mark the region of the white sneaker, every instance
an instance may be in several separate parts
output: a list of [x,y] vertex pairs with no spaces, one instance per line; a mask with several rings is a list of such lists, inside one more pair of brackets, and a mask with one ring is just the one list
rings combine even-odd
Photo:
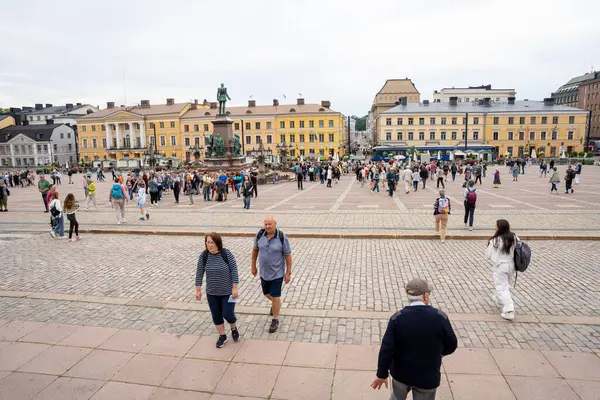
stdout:
[[512,312],[505,312],[501,313],[501,317],[504,319],[511,321],[515,319],[514,311],[510,311]]
[[470,226],[469,231],[473,231],[473,228],[471,227]]
[[127,222],[124,218],[121,222],[123,224],[125,224]]
[[56,233],[54,231],[50,231],[49,234],[54,238],[56,238]]
[[117,225],[120,225],[121,223],[121,221],[117,221]]

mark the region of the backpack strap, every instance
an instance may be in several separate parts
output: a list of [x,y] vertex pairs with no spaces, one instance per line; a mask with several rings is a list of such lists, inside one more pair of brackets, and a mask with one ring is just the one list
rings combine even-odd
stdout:
[[225,253],[225,248],[222,248],[220,252],[221,256],[222,256],[223,260],[228,267],[229,265],[228,258],[226,252]]
[[204,250],[202,254],[203,261],[203,265],[205,268],[208,258],[208,251],[206,250]]
[[284,240],[284,234],[280,229],[279,231],[279,238],[282,245],[283,248]]
[[[262,229],[260,229],[256,236],[256,240],[258,241],[262,236],[266,235],[266,232],[264,228]],[[278,230],[278,233],[279,239],[283,247],[285,237],[284,233],[280,230]]]

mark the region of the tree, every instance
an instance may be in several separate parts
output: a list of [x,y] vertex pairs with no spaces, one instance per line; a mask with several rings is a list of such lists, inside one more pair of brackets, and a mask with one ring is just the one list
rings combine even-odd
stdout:
[[368,116],[369,115],[366,115],[362,117],[358,117],[354,115],[350,117],[356,121],[355,130],[358,131],[365,131],[366,129],[366,124]]

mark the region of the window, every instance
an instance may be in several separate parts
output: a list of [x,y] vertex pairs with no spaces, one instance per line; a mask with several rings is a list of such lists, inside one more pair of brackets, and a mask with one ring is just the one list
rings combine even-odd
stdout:
[[442,130],[440,139],[445,141],[447,139],[446,137],[446,133],[447,132],[443,131]]
[[574,132],[572,131],[568,131],[568,140],[573,140],[574,138]]
[[500,98],[498,96],[496,99],[496,102],[500,102]]
[[473,122],[474,125],[478,125],[479,123],[479,117],[474,117]]
[[479,140],[479,133],[478,131],[474,131],[473,134],[473,140]]
[[532,117],[530,117],[530,124],[536,124],[536,117],[534,116]]
[[305,141],[305,136],[304,134],[300,134],[299,137],[299,141],[302,143],[306,142]]
[[106,138],[102,138],[102,147],[105,148],[107,147],[107,143]]
[[520,141],[524,140],[525,133],[521,131],[520,133],[519,131],[519,139]]
[[409,132],[408,135],[408,140],[410,141],[414,140],[414,134],[413,132]]
[[464,117],[462,119],[462,123],[464,126],[467,122],[467,119],[468,118]]
[[70,139],[71,139],[71,134],[69,131],[67,134],[67,138]]
[[315,121],[311,120],[309,122],[309,128],[314,128],[314,122]]
[[[319,122],[318,127],[320,128],[324,128],[324,120],[319,120]],[[391,122],[390,120],[390,124],[391,126]]]
[[92,148],[97,148],[97,140],[96,138],[92,138]]
[[[199,132],[199,126],[198,124],[194,124],[194,132]],[[239,130],[239,127],[238,128]]]
[[272,122],[266,122],[266,129],[272,129]]
[[259,122],[255,122],[255,128],[256,130],[260,130],[261,128],[261,123]]
[[[84,138],[82,141],[82,147],[85,149],[89,148],[88,147],[88,143],[87,138]],[[47,145],[44,145],[44,151],[47,151]]]
[[184,125],[184,132],[189,132],[189,125]]
[[251,130],[251,124],[250,122],[246,122],[245,125],[245,129],[247,130]]
[[280,121],[280,127],[281,129],[285,129],[285,121]]
[[334,126],[334,120],[329,120],[328,122],[328,126],[329,128],[333,128]]
[[329,134],[329,142],[333,143],[334,141],[334,134]]
[[403,125],[403,118],[397,118],[397,125]]
[[540,139],[542,140],[546,140],[547,136],[547,133],[544,131],[540,133]]
[[423,118],[419,118],[419,125],[424,125],[425,123],[425,119]]
[[467,132],[463,131],[462,134],[462,139],[465,140],[466,140],[467,136]]
[[289,126],[291,128],[295,128],[295,121],[290,121]]
[[547,124],[547,117],[543,116],[545,117],[542,117],[541,122],[543,124]]
[[392,133],[390,132],[386,132],[386,139],[387,141],[391,141]]
[[171,135],[170,138],[171,146],[176,146],[176,137],[175,135]]
[[[48,145],[44,144],[46,145],[43,145],[43,151],[46,152],[48,151]],[[84,148],[87,148],[87,139],[82,139],[85,141],[85,144]]]
[[508,133],[508,140],[510,141],[514,140],[514,132],[510,131]]
[[251,144],[251,136],[246,136],[245,139],[246,144],[249,145]]
[[325,140],[325,138],[324,134],[319,134],[319,142],[323,143]]
[[457,132],[455,131],[453,132],[451,132],[451,140],[453,141],[457,140]]
[[294,143],[295,141],[295,134],[291,134],[290,137],[290,143]]
[[60,134],[60,138],[63,139],[64,139],[64,133],[61,132]]
[[465,100],[465,102],[469,102],[470,100],[470,98],[466,97]]
[[508,120],[508,124],[512,125],[513,123],[514,125],[514,117],[509,117]]
[[266,137],[266,140],[267,144],[272,144],[272,135],[268,134]]
[[170,128],[175,128],[175,122],[173,121],[171,122],[170,123]]
[[159,125],[161,129],[164,128],[164,122],[160,122]]
[[315,136],[317,135],[313,134],[309,134],[309,142],[311,142],[311,143],[315,141]]
[[300,149],[300,154],[301,156],[305,156],[305,149]]
[[451,123],[452,121],[452,125],[457,125],[457,118],[455,117],[453,117]]
[[150,129],[154,129],[155,128],[155,124],[153,123],[149,123],[149,127]]
[[553,130],[552,133],[552,140],[557,140],[558,136],[558,132],[555,130]]
[[92,132],[95,132],[96,130],[96,125],[92,125]]
[[305,123],[302,119],[300,122],[299,120],[299,128],[303,128],[305,127]]
[[553,124],[556,124],[554,125],[558,124],[559,119],[558,116],[553,116]]
[[40,116],[37,116],[37,121],[40,121]]
[[413,125],[414,123],[414,119],[412,118],[408,118],[408,125]]
[[535,131],[531,131],[530,133],[529,131],[529,140],[535,140]]
[[499,123],[499,117],[493,117],[493,123],[494,125],[498,125]]
[[184,139],[184,143],[185,147],[190,147],[190,139],[189,137],[185,137]]
[[508,147],[507,148],[507,153],[510,154],[508,155],[512,157],[513,153],[513,148],[514,147],[510,146]]
[[425,132],[419,132],[419,140],[425,140]]
[[446,125],[447,123],[447,119],[446,117],[442,117],[441,119],[441,123],[442,125]]
[[574,124],[575,122],[575,117],[573,116],[569,116],[569,124]]
[[166,137],[164,136],[160,136],[160,146],[166,146]]
[[256,135],[255,137],[256,141],[256,144],[260,144],[261,142],[261,137],[260,135]]
[[432,141],[436,139],[435,136],[436,136],[435,132],[430,132],[429,136],[429,140],[433,140]]
[[82,132],[86,132],[86,126],[82,126]]
[[398,141],[402,141],[403,139],[403,133],[401,132],[397,132],[397,139]]
[[524,125],[525,123],[525,117],[520,117],[519,119],[519,123],[520,125]]
[[239,130],[240,128],[240,123],[236,122],[235,124],[234,122],[234,128],[235,130]]

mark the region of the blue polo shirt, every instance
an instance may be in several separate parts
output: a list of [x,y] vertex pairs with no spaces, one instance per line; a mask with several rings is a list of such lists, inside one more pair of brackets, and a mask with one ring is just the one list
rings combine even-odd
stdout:
[[275,234],[269,241],[266,231],[260,238],[254,240],[254,248],[259,250],[259,255],[260,277],[266,281],[270,281],[284,277],[285,273],[285,257],[291,254],[292,252],[288,237],[285,234],[283,244],[279,238],[279,231],[277,228]]

